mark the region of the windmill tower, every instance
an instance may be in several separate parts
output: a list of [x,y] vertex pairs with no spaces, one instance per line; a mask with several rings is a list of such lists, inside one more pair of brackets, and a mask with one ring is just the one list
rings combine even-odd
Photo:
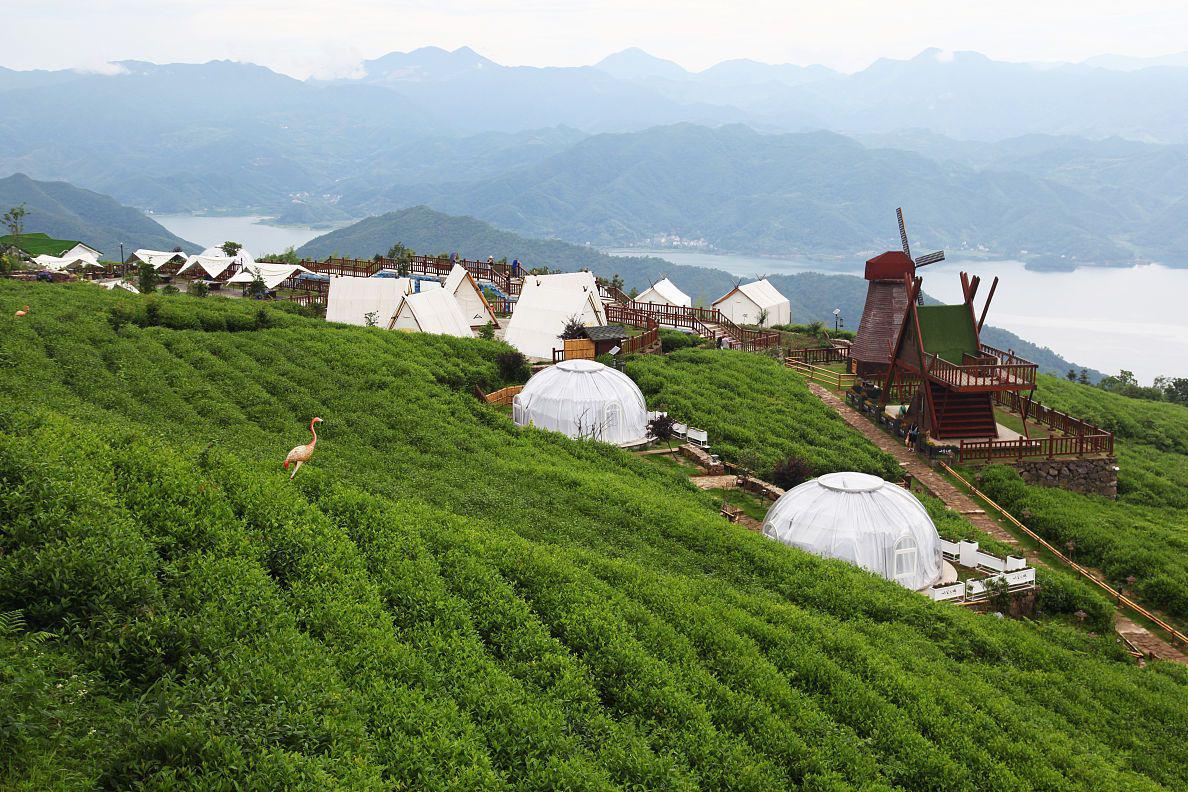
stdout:
[[869,283],[866,301],[850,356],[854,363],[854,373],[864,378],[879,379],[887,373],[895,343],[908,305],[909,297],[905,277],[914,278],[917,268],[943,260],[945,256],[942,250],[912,259],[902,209],[896,208],[902,251],[885,252],[867,261],[865,269],[865,278]]

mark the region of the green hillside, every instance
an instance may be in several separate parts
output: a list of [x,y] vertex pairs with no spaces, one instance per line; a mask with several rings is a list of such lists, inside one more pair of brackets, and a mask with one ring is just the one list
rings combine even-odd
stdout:
[[1027,512],[1029,525],[1060,545],[1072,542],[1072,554],[1078,560],[1100,567],[1114,583],[1134,592],[1141,601],[1164,610],[1184,624],[1188,619],[1188,410],[1179,405],[1134,399],[1053,377],[1041,376],[1035,399],[1114,432],[1119,468],[1119,496],[1116,501],[1054,489],[1025,486],[1013,471],[999,468],[985,476],[986,491],[1017,514]]
[[24,220],[24,231],[44,233],[53,238],[80,241],[103,253],[106,260],[118,260],[122,244],[126,255],[139,248],[171,250],[178,246],[188,253],[199,253],[200,247],[173,234],[158,223],[135,209],[120,204],[110,197],[76,187],[64,182],[46,182],[33,180],[23,174],[18,173],[0,180],[0,212],[24,202],[28,213]]
[[[0,655],[0,787],[9,788],[696,788],[1174,789],[1188,785],[1188,674],[1162,663],[1135,668],[1106,640],[1056,622],[1002,621],[925,599],[844,564],[816,559],[731,525],[680,475],[610,447],[512,427],[505,415],[473,398],[473,386],[496,387],[499,344],[335,326],[239,301],[109,293],[90,286],[0,283],[0,306],[29,303],[31,312],[0,335],[0,526],[0,613]],[[316,454],[292,484],[278,464],[315,413],[326,419]],[[837,427],[799,439],[805,451],[863,466],[860,448]]]

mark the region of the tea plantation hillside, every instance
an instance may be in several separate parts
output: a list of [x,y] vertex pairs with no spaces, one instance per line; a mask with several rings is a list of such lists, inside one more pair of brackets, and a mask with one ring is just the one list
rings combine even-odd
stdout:
[[[1162,663],[1135,668],[1107,641],[1063,625],[998,620],[936,603],[842,564],[809,557],[722,521],[708,498],[675,474],[609,447],[516,427],[471,395],[474,384],[498,385],[497,344],[340,327],[237,301],[175,297],[153,302],[88,286],[0,285],[0,655],[0,788],[330,788],[375,789],[644,788],[1177,789],[1188,785],[1188,674]],[[278,464],[315,414],[326,418],[314,460],[290,483]],[[831,430],[819,446],[806,435],[805,447],[874,470],[879,458],[850,451]],[[17,322],[7,306],[27,303],[31,314]]]
[[1118,500],[1025,485],[1011,469],[995,468],[982,477],[986,492],[1016,513],[1027,512],[1029,525],[1063,546],[1070,542],[1073,557],[1100,567],[1112,581],[1134,591],[1139,598],[1184,622],[1188,620],[1188,410],[1180,405],[1135,399],[1053,377],[1041,376],[1036,396],[1040,401],[1113,431],[1120,469]]

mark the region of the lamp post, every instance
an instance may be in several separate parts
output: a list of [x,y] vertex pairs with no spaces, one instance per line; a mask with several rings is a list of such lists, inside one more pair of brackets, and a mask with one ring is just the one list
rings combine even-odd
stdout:
[[841,317],[841,313],[840,308],[835,308],[832,313],[834,317],[835,323],[835,334],[840,328],[840,327],[844,326],[844,322]]

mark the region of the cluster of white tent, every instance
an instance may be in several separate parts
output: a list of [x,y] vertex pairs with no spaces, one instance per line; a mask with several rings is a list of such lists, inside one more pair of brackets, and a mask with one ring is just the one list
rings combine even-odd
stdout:
[[391,271],[383,271],[370,278],[344,276],[331,278],[327,299],[326,320],[358,325],[374,325],[389,329],[433,333],[464,337],[474,336],[474,329],[490,323],[498,327],[494,312],[472,275],[461,265],[455,265],[443,282],[434,279],[402,277]]
[[234,256],[228,256],[222,247],[208,247],[200,253],[188,256],[181,252],[138,249],[129,258],[129,263],[148,263],[156,272],[172,265],[178,265],[176,275],[211,280],[219,279],[230,270],[234,271],[225,281],[230,284],[249,284],[259,277],[268,289],[273,289],[288,280],[303,274],[317,276],[314,272],[298,264],[259,262],[246,249],[240,248]]
[[[725,295],[712,303],[712,307],[718,309],[725,318],[737,324],[770,326],[790,323],[790,303],[766,278],[753,282],[740,284]],[[691,298],[666,277],[642,292],[635,298],[636,302],[675,307],[691,307]]]

